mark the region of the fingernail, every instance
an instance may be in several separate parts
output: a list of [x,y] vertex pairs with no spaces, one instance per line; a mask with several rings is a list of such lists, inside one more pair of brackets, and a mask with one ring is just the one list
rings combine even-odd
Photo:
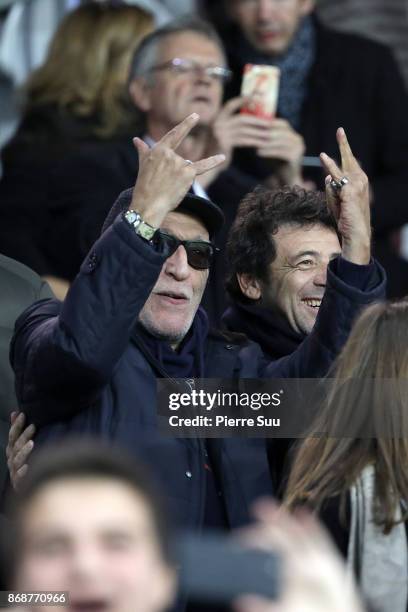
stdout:
[[339,127],[339,132],[342,136],[343,134],[344,136],[345,132],[343,127]]
[[200,117],[199,116],[197,113],[192,113],[190,116],[190,118],[196,119]]

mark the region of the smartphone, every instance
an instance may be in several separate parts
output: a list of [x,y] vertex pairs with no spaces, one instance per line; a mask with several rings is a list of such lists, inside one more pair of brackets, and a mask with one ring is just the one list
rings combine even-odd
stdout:
[[280,69],[274,66],[250,64],[246,64],[243,71],[243,75],[241,87],[241,96],[250,98],[248,102],[241,108],[241,113],[251,114],[262,118],[269,119],[273,118],[276,114],[279,93]]
[[281,561],[279,555],[275,553],[248,547],[237,539],[215,532],[210,532],[200,536],[193,534],[184,534],[179,538],[175,547],[177,560],[180,566],[179,583],[181,594],[186,596],[190,600],[211,603],[227,604],[239,596],[246,594],[256,594],[275,601],[280,596],[281,578]]

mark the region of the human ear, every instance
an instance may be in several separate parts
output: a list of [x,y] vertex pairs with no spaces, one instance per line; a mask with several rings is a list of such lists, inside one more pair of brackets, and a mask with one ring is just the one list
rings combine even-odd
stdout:
[[255,278],[248,274],[237,274],[237,280],[241,290],[244,295],[248,298],[252,300],[259,300],[261,297],[261,287],[259,281]]
[[129,94],[132,101],[136,108],[146,113],[150,111],[152,106],[151,95],[151,86],[145,78],[139,77],[132,80],[129,86]]

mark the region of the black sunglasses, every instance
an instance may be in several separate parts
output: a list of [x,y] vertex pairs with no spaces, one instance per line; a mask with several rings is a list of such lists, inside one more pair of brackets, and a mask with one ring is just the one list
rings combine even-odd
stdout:
[[188,263],[193,269],[204,270],[209,268],[215,254],[220,251],[216,246],[209,242],[201,240],[181,240],[159,229],[154,235],[153,240],[154,244],[160,247],[161,251],[170,256],[175,252],[181,244],[186,250]]

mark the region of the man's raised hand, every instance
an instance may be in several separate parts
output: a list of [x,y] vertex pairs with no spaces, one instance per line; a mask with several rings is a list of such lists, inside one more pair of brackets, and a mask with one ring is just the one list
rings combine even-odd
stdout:
[[[339,231],[342,237],[342,256],[351,262],[362,265],[369,264],[371,252],[370,198],[368,178],[360,166],[353,154],[343,128],[339,128],[336,135],[341,157],[341,168],[324,152],[320,156],[323,165],[328,174],[325,181],[326,185],[326,197],[328,206],[332,211],[336,219]],[[339,183],[344,176],[348,182],[336,191],[331,184],[333,179]]]
[[159,227],[166,215],[177,207],[188,191],[196,177],[213,169],[224,162],[226,156],[222,154],[213,155],[195,162],[191,162],[178,155],[175,151],[199,120],[199,114],[193,113],[172,129],[155,145],[151,148],[139,138],[134,138],[134,143],[139,155],[139,169],[130,208],[137,210],[145,221],[155,227]]

